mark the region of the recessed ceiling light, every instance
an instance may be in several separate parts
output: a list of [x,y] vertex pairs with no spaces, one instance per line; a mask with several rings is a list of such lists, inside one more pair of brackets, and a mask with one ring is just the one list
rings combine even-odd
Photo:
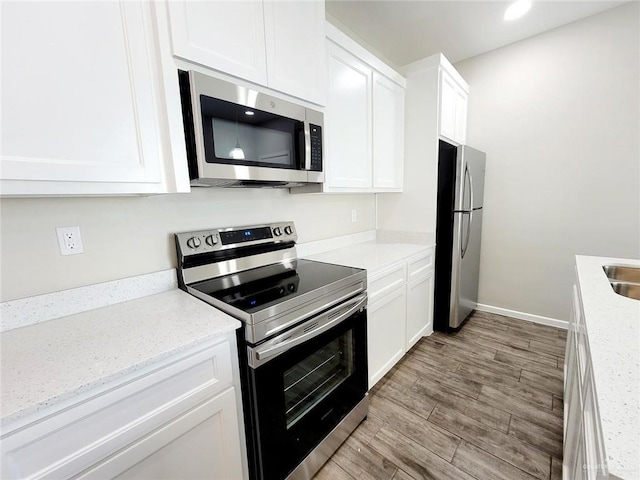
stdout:
[[254,112],[252,111],[245,111],[245,115],[252,116],[254,115]]
[[531,1],[525,0],[520,0],[513,3],[509,6],[505,12],[504,17],[505,20],[514,20],[523,16],[531,7]]

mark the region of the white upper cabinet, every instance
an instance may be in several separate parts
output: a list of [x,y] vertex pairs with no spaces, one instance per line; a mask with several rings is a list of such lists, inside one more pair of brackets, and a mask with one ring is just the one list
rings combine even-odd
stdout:
[[440,88],[440,105],[439,134],[447,139],[459,144],[466,144],[466,139],[468,88],[466,82],[462,79],[444,57],[442,57],[443,61],[440,67],[440,74],[439,78]]
[[324,162],[326,176],[324,185],[305,187],[293,191],[299,192],[318,191],[334,193],[356,193],[401,192],[403,184],[404,140],[404,97],[406,81],[402,76],[332,25],[326,23],[327,34],[328,96],[324,122],[325,131],[324,138],[325,151]]
[[371,108],[372,70],[354,56],[330,41],[328,47],[329,89],[329,103],[325,115],[325,159],[326,183],[332,187],[342,188],[369,189],[372,183],[371,142],[371,129],[372,119]]
[[325,17],[324,0],[295,1],[261,0],[237,1],[207,1],[177,0],[168,2],[172,45],[174,55],[188,61],[321,105],[326,102]]
[[269,87],[284,93],[307,100],[320,105],[325,105],[327,85],[325,39],[325,1],[296,1],[264,0],[267,75]]
[[151,20],[150,5],[145,2],[55,2],[5,2],[2,7],[2,121],[0,191],[2,195],[92,195],[160,193],[189,190],[186,160],[181,168],[173,164],[170,149],[166,142],[166,105]]
[[377,190],[383,190],[398,191],[402,189],[403,183],[404,138],[404,88],[377,72],[373,72],[373,187]]
[[468,93],[461,89],[456,90],[455,113],[455,126],[454,137],[459,143],[464,144],[466,143],[467,122],[468,100]]
[[267,71],[265,47],[264,9],[261,1],[185,1],[168,1],[173,51],[175,56],[263,85],[267,85]]

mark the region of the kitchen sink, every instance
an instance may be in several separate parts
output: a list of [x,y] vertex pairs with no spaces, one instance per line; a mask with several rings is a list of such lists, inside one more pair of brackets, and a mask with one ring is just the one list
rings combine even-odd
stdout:
[[623,266],[619,265],[606,265],[602,267],[607,276],[611,281],[615,281],[636,283],[640,284],[640,268],[636,267]]
[[640,284],[619,282],[611,282],[612,287],[615,292],[621,295],[638,300],[640,300]]
[[620,265],[604,265],[603,269],[608,278],[615,293],[633,299],[640,300],[640,268]]

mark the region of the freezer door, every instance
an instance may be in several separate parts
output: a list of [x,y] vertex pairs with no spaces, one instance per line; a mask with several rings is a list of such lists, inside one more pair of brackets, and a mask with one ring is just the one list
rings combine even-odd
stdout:
[[484,181],[486,157],[485,153],[466,146],[462,146],[457,149],[456,168],[456,174],[457,172],[454,211],[468,211],[475,209],[482,208],[483,204],[484,188]]
[[460,328],[462,323],[477,306],[480,256],[481,244],[482,214],[482,208],[466,212],[459,212],[454,214],[454,236],[452,256],[452,271],[449,328]]

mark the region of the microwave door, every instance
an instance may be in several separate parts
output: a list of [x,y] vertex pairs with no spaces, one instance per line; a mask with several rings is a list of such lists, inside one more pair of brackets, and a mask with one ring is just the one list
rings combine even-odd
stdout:
[[241,85],[237,85],[193,71],[179,71],[180,89],[182,102],[187,154],[191,184],[195,186],[245,186],[290,187],[323,182],[323,116],[321,112],[273,97]]

